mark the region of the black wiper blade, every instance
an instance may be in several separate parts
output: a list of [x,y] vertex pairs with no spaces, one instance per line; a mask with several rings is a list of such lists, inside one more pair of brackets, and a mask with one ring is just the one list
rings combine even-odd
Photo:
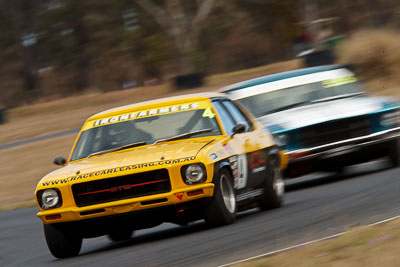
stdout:
[[88,155],[87,158],[89,158],[93,156],[99,155],[111,152],[113,152],[130,148],[142,145],[144,145],[148,142],[144,141],[139,141],[141,142],[137,142],[129,144],[119,147],[111,149],[95,152]]
[[346,98],[359,95],[363,95],[365,93],[361,92],[356,92],[358,93],[353,93],[345,94],[334,96],[324,98],[311,101],[312,103],[316,103],[325,102],[331,101],[339,99]]
[[158,144],[157,143],[169,141],[176,140],[186,137],[189,137],[198,134],[209,132],[210,132],[214,129],[209,128],[208,129],[204,129],[191,132],[185,133],[171,137],[163,139],[156,140],[153,144],[154,145]]

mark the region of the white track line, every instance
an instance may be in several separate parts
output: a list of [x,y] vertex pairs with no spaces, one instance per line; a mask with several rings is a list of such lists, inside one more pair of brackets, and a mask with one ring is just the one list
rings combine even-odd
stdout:
[[[218,267],[224,267],[240,263],[267,256],[290,250],[303,246],[311,244],[330,239],[343,235],[349,232],[350,231],[345,231],[340,233],[326,237],[319,239],[310,241],[278,250],[273,251],[262,254],[237,261],[226,264],[221,265]],[[400,218],[400,215],[391,218],[380,221],[370,224],[366,225],[366,227],[372,226],[388,222]]]

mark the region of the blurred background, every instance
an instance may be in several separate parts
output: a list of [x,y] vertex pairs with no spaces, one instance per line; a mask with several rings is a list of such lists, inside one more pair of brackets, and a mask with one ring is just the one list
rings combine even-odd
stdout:
[[[304,67],[311,52],[326,52],[328,63],[350,64],[370,93],[400,97],[400,74],[400,0],[136,0],[1,0],[0,5],[0,210],[35,206],[34,190],[40,178],[59,167],[52,164],[54,156],[67,157],[81,125],[89,116],[109,108],[156,98],[192,92],[215,90],[232,83],[273,73]],[[337,229],[344,225],[346,230],[361,218],[375,219],[378,215],[399,214],[398,190],[395,184],[398,180],[398,168],[375,174],[363,165],[359,174],[340,177],[328,176],[313,185],[306,181],[297,186],[300,190],[291,194],[293,201],[283,211],[293,216],[275,228],[264,227],[278,213],[271,213],[271,217],[254,217],[256,221],[245,219],[245,229],[235,228],[244,235],[259,240],[264,240],[256,231],[249,235],[248,229],[261,229],[259,233],[271,231],[274,249],[290,237],[307,239],[331,222]],[[0,237],[8,241],[18,236],[18,243],[2,242],[0,261],[17,259],[16,265],[44,265],[49,253],[42,250],[44,244],[31,237],[41,233],[37,219],[33,216],[33,209],[29,209],[25,218],[21,220],[7,212],[2,218],[11,219],[2,224],[5,234]],[[366,252],[356,259],[358,264],[370,263],[366,253],[373,257],[387,251],[398,261],[397,250],[376,247],[380,250]],[[220,235],[210,230],[211,240],[223,240],[228,235],[219,227]],[[115,253],[114,246],[104,253],[106,259],[114,260],[121,253]],[[154,245],[156,253],[164,251],[165,258],[178,253]],[[231,244],[226,246],[214,242],[214,246],[233,251]],[[199,231],[201,242],[207,239],[207,231]],[[242,246],[253,242],[238,243],[239,235],[232,244]],[[94,262],[101,260],[100,253],[93,253]],[[176,243],[158,242],[173,249]],[[128,255],[134,255],[129,244],[125,250]],[[293,220],[293,226],[285,228],[286,222]],[[182,244],[187,247],[188,236],[183,235],[185,240]],[[322,221],[321,227],[316,227],[316,220]],[[347,260],[348,249],[343,249],[347,255],[340,258]],[[146,249],[155,243],[144,243]],[[328,228],[328,233],[333,233],[336,228]],[[208,251],[212,241],[205,244]],[[301,257],[287,257],[295,261]],[[219,253],[214,251],[210,260]],[[200,254],[192,258],[198,261]],[[32,249],[23,249],[34,244]]]
[[400,26],[400,6],[397,0],[357,0],[353,1],[301,0],[233,0],[229,1],[213,0],[119,0],[109,1],[87,0],[2,0],[0,6],[0,104],[4,109],[41,101],[90,92],[100,92],[154,85],[171,81],[174,88],[198,87],[204,84],[204,76],[251,68],[294,58],[309,49],[332,48],[337,62],[351,62],[364,77],[384,76],[394,80],[400,68],[400,34],[396,31]]

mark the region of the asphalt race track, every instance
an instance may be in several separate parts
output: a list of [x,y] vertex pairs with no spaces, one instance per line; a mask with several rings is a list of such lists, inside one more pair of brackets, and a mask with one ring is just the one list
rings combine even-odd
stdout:
[[347,230],[353,226],[367,224],[395,216],[400,214],[400,168],[387,169],[385,161],[370,163],[348,168],[343,175],[323,174],[315,175],[289,181],[287,185],[287,194],[285,206],[279,209],[261,213],[256,209],[239,214],[235,224],[217,228],[208,228],[201,220],[184,227],[167,224],[151,229],[137,232],[135,237],[129,241],[120,243],[113,243],[105,237],[84,240],[80,256],[63,260],[55,259],[48,250],[44,239],[41,222],[35,216],[37,208],[31,208],[0,212],[0,266],[168,266],[217,266],[282,248],[331,235]]
[[22,140],[0,145],[0,150],[5,149],[11,148],[19,146],[36,142],[51,139],[53,138],[65,136],[70,134],[79,133],[80,129],[81,128],[76,128],[69,130],[61,131],[45,135]]

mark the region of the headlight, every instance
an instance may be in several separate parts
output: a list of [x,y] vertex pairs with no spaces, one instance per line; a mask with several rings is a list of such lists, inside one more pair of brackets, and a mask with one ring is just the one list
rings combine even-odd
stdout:
[[203,164],[189,164],[191,165],[187,165],[182,168],[182,175],[183,179],[186,184],[193,184],[203,182],[206,180],[206,174],[205,169]]
[[395,111],[397,112],[391,112],[382,114],[380,118],[380,124],[383,126],[389,127],[390,126],[394,126],[398,124],[399,120],[399,111]]
[[278,146],[284,146],[288,144],[288,135],[284,134],[276,134],[278,135],[274,135],[275,140]]
[[48,209],[55,208],[61,206],[61,196],[59,190],[55,188],[51,189],[49,189],[43,190],[38,192],[38,199],[40,204],[43,209]]

